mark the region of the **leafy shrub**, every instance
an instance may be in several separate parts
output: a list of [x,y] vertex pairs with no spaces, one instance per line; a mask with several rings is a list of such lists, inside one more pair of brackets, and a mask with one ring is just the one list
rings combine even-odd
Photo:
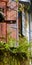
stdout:
[[[1,41],[0,44],[0,50],[4,50],[8,51],[9,49],[10,52],[15,54],[16,53],[20,53],[20,56],[23,58],[27,58],[29,55],[30,54],[28,49],[30,48],[30,45],[25,37],[20,36],[19,40],[17,42],[19,46],[17,47],[16,47],[13,45],[17,43],[15,43],[16,40],[12,38],[11,39],[9,35],[7,43],[5,43]],[[22,54],[22,55],[21,56],[21,54]]]

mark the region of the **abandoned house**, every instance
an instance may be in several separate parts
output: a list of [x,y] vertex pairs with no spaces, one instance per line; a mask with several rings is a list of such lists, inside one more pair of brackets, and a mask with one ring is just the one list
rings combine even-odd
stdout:
[[[29,41],[31,39],[32,41],[32,10],[30,11],[29,9],[29,13],[25,8],[27,5],[27,7],[30,6],[31,2],[30,4],[30,0],[19,0],[18,4],[15,0],[0,0],[0,41],[8,42],[7,41],[7,36],[10,32],[10,36],[11,36],[16,39],[18,39],[19,35],[20,34],[26,36],[28,39]],[[22,8],[21,12],[18,12],[19,3],[21,6],[21,10]],[[23,6],[24,4],[24,8]],[[29,37],[30,35],[30,39]],[[26,3],[26,4],[25,5],[25,3]],[[32,7],[32,6],[31,5],[31,7]],[[31,24],[31,25],[30,26],[30,24]]]

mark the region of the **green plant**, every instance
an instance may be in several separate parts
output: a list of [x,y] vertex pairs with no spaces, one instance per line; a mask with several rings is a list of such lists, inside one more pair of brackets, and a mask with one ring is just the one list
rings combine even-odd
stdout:
[[16,40],[9,35],[7,36],[8,38],[7,43],[9,46],[10,47],[14,47],[14,46],[16,42]]
[[[28,44],[28,42],[26,38],[21,36],[20,37],[18,41],[16,42],[20,45],[19,46],[15,48],[14,44],[17,44],[15,42],[16,40],[9,36],[8,37],[8,42],[4,44],[2,41],[0,44],[0,50],[7,50],[5,51],[9,50],[10,52],[15,54],[16,53],[22,53],[19,55],[23,58],[24,56],[24,58],[29,56],[29,52],[28,49],[30,48],[30,44]],[[22,54],[22,55],[21,56],[21,54]]]
[[19,50],[18,48],[19,52],[22,51],[20,52],[27,54],[25,55],[30,56],[29,50],[28,49],[30,48],[30,44],[29,44],[27,39],[24,37],[20,36],[19,41]]
[[19,0],[16,0],[17,3]]

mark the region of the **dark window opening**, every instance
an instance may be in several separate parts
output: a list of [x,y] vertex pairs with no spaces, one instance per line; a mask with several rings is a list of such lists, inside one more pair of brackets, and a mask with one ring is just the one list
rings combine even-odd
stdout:
[[4,8],[0,8],[0,21],[1,23],[4,19]]
[[1,23],[4,19],[4,16],[1,12],[0,14],[0,21]]
[[20,18],[20,22],[19,20],[20,23],[19,34],[21,34],[21,36],[24,36],[22,32],[22,12],[21,12],[18,14]]

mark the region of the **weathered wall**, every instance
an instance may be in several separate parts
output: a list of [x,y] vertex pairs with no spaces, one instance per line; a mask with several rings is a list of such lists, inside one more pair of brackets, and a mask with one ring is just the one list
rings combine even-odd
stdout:
[[5,23],[0,23],[0,41],[3,41],[1,40],[6,41],[6,23],[4,22]]
[[[2,0],[1,2],[0,0],[0,8],[4,9],[2,12],[4,13],[5,19],[6,20],[15,20],[16,22],[17,15],[17,3],[16,2],[12,2],[8,1],[7,3],[3,1],[7,1],[6,0]],[[6,36],[8,35],[5,35],[9,32],[11,32],[11,34],[10,35],[14,38],[16,39],[17,35],[17,29],[16,31],[17,27],[16,23],[15,24],[11,23],[13,24],[8,24],[8,21],[7,23],[7,27],[5,22],[4,20],[4,23],[1,24],[0,22],[0,37],[3,36],[5,37],[5,41],[6,40]],[[7,5],[7,9],[6,7]],[[2,40],[2,39],[1,38],[1,40]]]

